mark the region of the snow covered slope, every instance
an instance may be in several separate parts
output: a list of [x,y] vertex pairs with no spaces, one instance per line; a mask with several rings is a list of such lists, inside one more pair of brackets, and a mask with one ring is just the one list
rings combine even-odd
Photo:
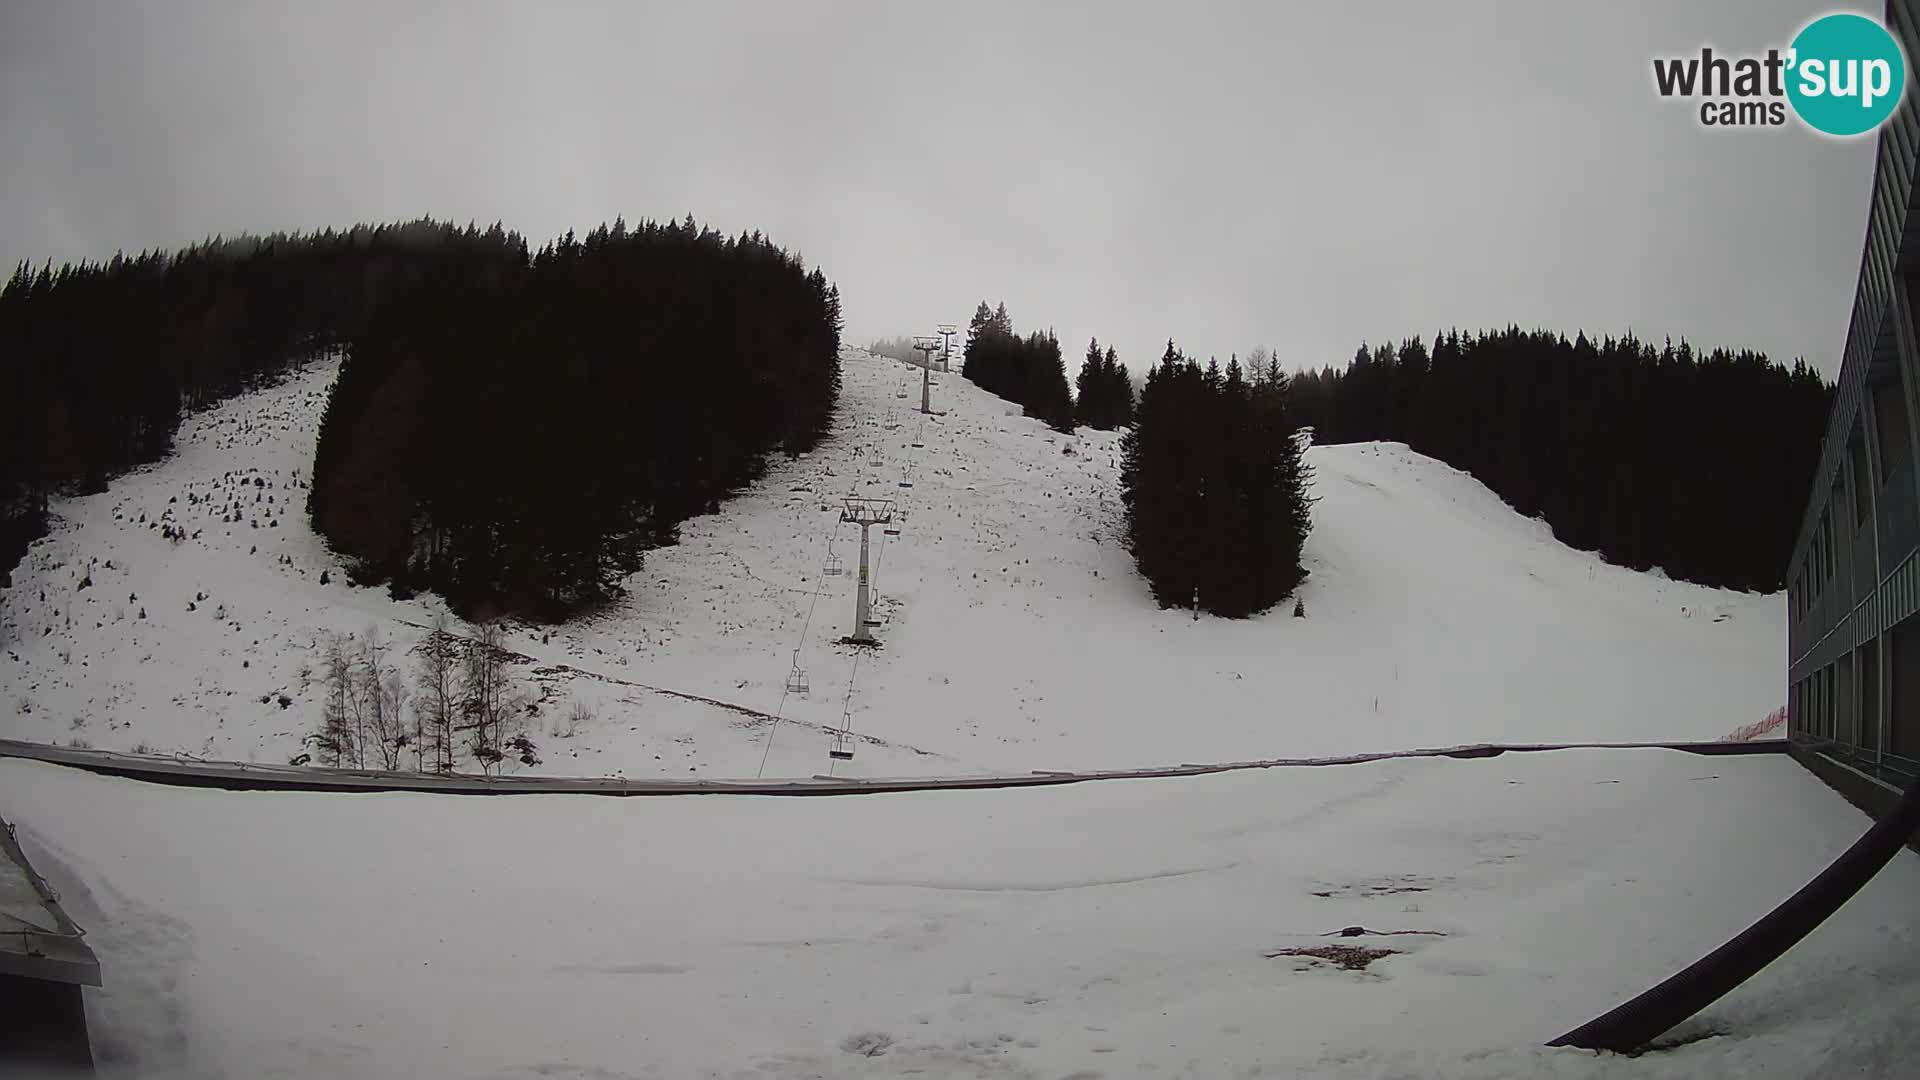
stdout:
[[[1363,751],[1466,742],[1714,738],[1761,717],[1780,702],[1784,644],[1782,598],[1705,590],[1610,566],[1555,542],[1543,523],[1522,519],[1470,477],[1392,443],[1313,449],[1317,498],[1303,620],[1284,607],[1251,622],[1227,622],[1156,609],[1119,543],[1118,436],[1092,431],[1064,438],[952,374],[935,377],[934,418],[917,414],[919,375],[901,363],[849,348],[836,434],[807,458],[774,461],[765,480],[712,515],[687,523],[681,545],[652,553],[626,601],[575,625],[512,630],[516,678],[541,700],[530,724],[547,772],[688,776],[815,773],[888,775],[1126,766]],[[285,382],[189,419],[173,457],[94,496],[61,501],[53,534],[31,551],[4,597],[0,736],[285,762],[319,721],[321,635],[374,629],[405,650],[439,610],[432,598],[395,603],[381,590],[353,589],[303,517],[314,435],[332,368],[318,363]],[[848,494],[896,499],[899,536],[872,535],[881,650],[863,655],[833,642],[851,629],[858,530],[836,519]],[[844,721],[864,739],[853,762],[829,763],[826,732]],[[784,693],[795,649],[810,691]],[[567,724],[573,702],[591,706],[591,720]],[[823,573],[832,555],[849,573]]]
[[[794,799],[715,796],[649,799],[232,793],[128,783],[34,762],[0,760],[0,809],[100,956],[106,985],[87,999],[102,1076],[162,1080],[856,1078],[1330,1077],[1350,1080],[1906,1076],[1920,1045],[1920,858],[1907,851],[1807,940],[1679,1033],[1702,1041],[1633,1060],[1541,1045],[1660,980],[1735,934],[1822,868],[1865,828],[1865,818],[1784,756],[1709,759],[1671,751],[1565,751],[1472,761],[1422,760],[1023,790]],[[1352,970],[1298,951],[1332,945],[1394,950]],[[1353,924],[1381,933],[1327,937]]]

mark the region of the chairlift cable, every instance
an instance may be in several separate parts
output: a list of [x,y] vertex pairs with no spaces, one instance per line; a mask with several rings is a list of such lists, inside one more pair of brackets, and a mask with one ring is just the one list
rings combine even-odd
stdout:
[[[825,591],[825,574],[816,575],[816,582],[798,640],[794,649],[788,679],[783,679],[783,690],[764,746],[762,759],[756,772],[756,778],[762,778],[777,727],[783,718],[785,702],[792,691],[790,681],[792,671],[798,670],[798,658],[809,632],[812,618],[821,594]],[[832,521],[822,526],[822,530],[830,558],[840,522]]]

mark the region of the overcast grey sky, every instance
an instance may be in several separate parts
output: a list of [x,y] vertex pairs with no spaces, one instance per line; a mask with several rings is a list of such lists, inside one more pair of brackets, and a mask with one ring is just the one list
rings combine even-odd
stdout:
[[1094,334],[1140,371],[1171,337],[1202,357],[1269,344],[1293,367],[1341,361],[1365,340],[1515,323],[1749,346],[1835,371],[1855,285],[1872,167],[1873,140],[1827,141],[1800,128],[1705,131],[1693,107],[1654,95],[1651,57],[1783,45],[1811,15],[1852,6],[1765,0],[1459,3],[920,3],[913,0],[633,3],[124,3],[11,0],[0,5],[0,262],[95,257],[237,231],[306,228],[421,216],[506,222],[536,242],[608,219],[693,215],[728,232],[760,227],[840,283],[852,342],[966,321],[978,300],[1005,301],[1019,330],[1053,326],[1073,359]]

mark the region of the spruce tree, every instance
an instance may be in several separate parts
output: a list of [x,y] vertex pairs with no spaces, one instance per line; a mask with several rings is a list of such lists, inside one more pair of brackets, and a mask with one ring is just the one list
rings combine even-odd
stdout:
[[1105,380],[1102,365],[1103,356],[1096,339],[1091,339],[1075,382],[1075,421],[1081,426],[1100,428],[1110,426],[1103,422],[1109,414],[1107,398],[1109,387]]
[[1274,364],[1250,379],[1234,356],[1224,370],[1212,362],[1204,370],[1170,346],[1149,376],[1130,430],[1122,439],[1122,487],[1129,548],[1161,607],[1189,607],[1224,617],[1247,617],[1267,610],[1293,592],[1304,577],[1301,557],[1310,519],[1307,475],[1287,405],[1287,383]]
[[1109,345],[1102,360],[1101,381],[1105,387],[1105,413],[1103,426],[1109,429],[1132,424],[1135,400],[1134,388],[1126,370],[1119,363],[1114,349]]

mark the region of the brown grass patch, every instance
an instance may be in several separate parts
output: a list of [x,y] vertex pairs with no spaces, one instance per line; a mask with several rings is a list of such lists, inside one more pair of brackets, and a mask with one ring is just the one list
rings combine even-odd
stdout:
[[1331,944],[1325,945],[1283,948],[1266,954],[1267,958],[1290,957],[1306,957],[1333,964],[1347,971],[1364,971],[1375,961],[1387,956],[1397,954],[1399,950],[1369,946]]

